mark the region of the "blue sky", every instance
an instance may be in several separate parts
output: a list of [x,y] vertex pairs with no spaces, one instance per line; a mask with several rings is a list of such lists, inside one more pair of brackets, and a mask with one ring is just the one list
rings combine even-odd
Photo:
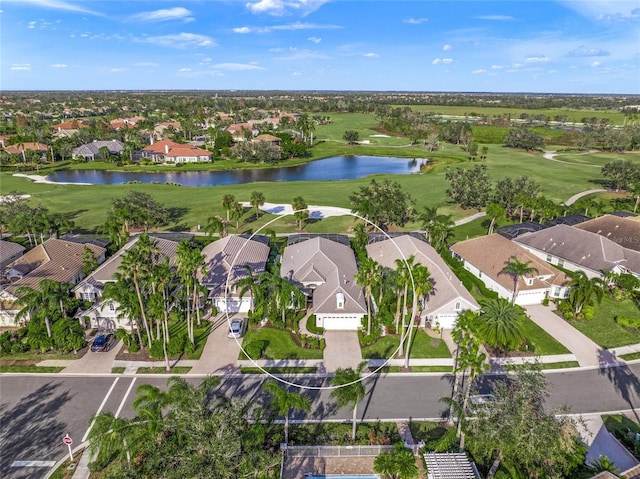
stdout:
[[150,1],[0,0],[0,89],[6,90],[147,89],[356,90],[530,92],[586,93],[640,93],[640,1],[595,0],[581,1],[458,1],[216,0]]

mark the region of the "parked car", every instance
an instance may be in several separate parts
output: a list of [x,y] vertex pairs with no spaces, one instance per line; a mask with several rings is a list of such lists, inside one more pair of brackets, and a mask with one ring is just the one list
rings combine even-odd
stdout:
[[96,337],[93,342],[91,346],[91,352],[105,352],[109,351],[115,342],[115,338],[114,334],[110,333],[104,333],[106,334],[101,334]]
[[247,318],[233,318],[230,323],[228,334],[228,338],[242,338],[246,332],[247,328],[248,322]]

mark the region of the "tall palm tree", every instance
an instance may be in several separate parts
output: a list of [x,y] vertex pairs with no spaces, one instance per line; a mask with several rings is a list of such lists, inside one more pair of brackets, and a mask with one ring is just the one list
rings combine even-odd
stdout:
[[483,341],[493,347],[504,350],[513,350],[520,344],[524,336],[522,324],[525,315],[522,308],[502,298],[495,299],[486,299],[481,302],[482,310],[478,330]]
[[410,351],[412,344],[412,333],[415,328],[414,322],[416,318],[419,318],[424,302],[424,296],[431,292],[433,285],[430,279],[430,274],[427,267],[421,264],[417,263],[413,265],[412,273],[414,290],[413,293],[412,309],[408,332],[405,341],[405,368],[409,368]]
[[256,214],[256,220],[259,216],[259,211],[260,207],[264,205],[265,201],[265,198],[263,193],[258,191],[252,191],[250,199],[250,203],[253,208],[255,208]]
[[567,286],[571,288],[569,294],[569,301],[573,307],[574,312],[573,316],[575,321],[586,305],[590,305],[594,299],[598,304],[602,301],[606,287],[605,282],[600,277],[589,278],[584,271],[579,270],[572,274],[572,279]]
[[113,276],[114,281],[106,282],[101,300],[108,304],[112,304],[117,303],[117,315],[119,319],[128,319],[131,324],[131,333],[133,333],[134,325],[138,340],[138,344],[142,345],[141,326],[141,316],[135,288],[131,279],[124,275],[120,272],[116,272]]
[[199,295],[197,289],[198,281],[197,276],[199,272],[203,271],[204,263],[204,256],[200,250],[192,247],[191,243],[187,240],[182,240],[179,244],[176,251],[176,262],[178,275],[181,280],[186,292],[186,316],[188,337],[192,344],[195,344],[195,340],[193,318],[193,311],[197,309],[199,305],[195,302],[199,300]]
[[226,218],[228,222],[230,220],[230,216],[234,203],[236,202],[235,197],[233,194],[224,194],[222,197],[222,204],[223,208],[226,212]]
[[334,377],[330,381],[331,385],[335,387],[330,394],[331,398],[336,399],[339,408],[350,405],[353,414],[352,423],[352,440],[355,441],[356,434],[357,414],[357,404],[364,398],[366,391],[365,387],[361,380],[360,374],[366,365],[366,362],[362,362],[355,371],[353,368],[338,368],[335,373]]
[[288,391],[282,387],[275,381],[269,381],[264,384],[263,389],[271,396],[270,403],[279,415],[284,416],[285,421],[284,428],[284,441],[287,445],[289,437],[289,415],[291,411],[298,411],[309,412],[311,407],[311,401],[308,396],[304,396],[298,393]]
[[[413,273],[415,265],[415,258],[413,255],[406,259],[396,259],[395,262],[398,273],[398,280],[403,289],[402,295],[403,301],[402,300],[401,328],[399,332],[402,341],[404,338],[406,326],[406,318],[408,310],[408,294],[410,285],[415,286],[415,281],[413,277]],[[396,318],[396,329],[398,329],[398,321]],[[399,312],[399,304],[396,311]]]
[[486,212],[487,216],[491,219],[490,225],[488,231],[488,235],[491,235],[493,233],[496,222],[506,217],[506,209],[501,205],[496,203],[492,203],[486,206]]
[[522,262],[515,256],[511,256],[509,260],[498,274],[507,274],[512,276],[514,283],[513,293],[511,303],[514,304],[518,294],[519,277],[527,275],[537,274],[538,272],[537,268],[531,266],[531,261]]
[[298,196],[293,199],[292,203],[292,207],[294,211],[294,216],[298,221],[298,227],[301,231],[303,229],[303,225],[309,216],[308,209],[307,211],[308,206],[306,202],[302,197]]
[[51,325],[54,320],[66,316],[66,306],[69,300],[69,285],[63,284],[50,279],[43,279],[38,284],[38,288],[32,288],[28,286],[17,286],[16,293],[19,297],[15,304],[23,308],[17,313],[17,319],[23,319],[40,318],[44,321],[46,328],[48,338],[52,337]]
[[371,307],[372,287],[374,283],[376,275],[377,275],[380,267],[378,263],[373,259],[369,257],[365,257],[359,264],[359,270],[355,276],[355,280],[357,284],[364,287],[365,291],[365,298],[367,306],[367,335],[371,334]]
[[455,376],[453,384],[452,393],[448,417],[450,424],[453,425],[453,401],[456,401],[458,397],[458,389],[461,383],[460,376],[461,372],[464,380],[465,368],[460,366],[459,361],[460,353],[472,340],[478,336],[477,333],[479,321],[479,313],[470,310],[466,310],[458,314],[457,320],[453,329],[451,335],[457,346],[453,370]]

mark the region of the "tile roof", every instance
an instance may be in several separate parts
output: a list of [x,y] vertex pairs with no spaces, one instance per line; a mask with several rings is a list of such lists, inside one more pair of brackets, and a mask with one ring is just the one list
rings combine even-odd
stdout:
[[50,279],[62,283],[67,283],[71,281],[83,270],[83,254],[85,246],[92,250],[96,258],[105,253],[105,248],[90,244],[85,245],[53,238],[35,247],[6,267],[6,269],[16,268],[27,275],[5,288],[12,294],[18,286],[28,286],[36,289],[41,279]]
[[607,238],[625,248],[640,251],[640,223],[632,218],[612,215],[605,215],[598,218],[575,225],[576,228],[598,234]]
[[[315,313],[326,314],[366,314],[366,305],[362,288],[356,284],[354,276],[357,272],[357,266],[353,250],[349,247],[322,237],[316,237],[286,247],[281,257],[281,276],[290,280],[295,284],[299,285],[303,283],[303,279],[310,280],[314,278],[325,280],[313,290],[313,308]],[[338,293],[344,294],[346,300],[344,308],[338,310],[335,298]]]
[[282,142],[281,138],[268,134],[260,134],[252,139],[252,141],[257,142],[257,141],[276,142]]
[[149,151],[158,154],[162,154],[166,157],[200,157],[204,156],[209,157],[213,154],[207,150],[202,149],[186,144],[177,143],[171,140],[161,140],[143,148],[143,151]]
[[[500,272],[514,255],[520,262],[530,262],[530,266],[535,267],[538,271],[531,286],[527,284],[521,275],[518,279],[518,289],[522,291],[545,288],[550,285],[563,286],[567,285],[570,279],[566,274],[539,258],[522,247],[498,234],[493,234],[456,243],[450,247],[451,251],[463,258],[475,267],[508,290],[513,292],[513,276]],[[546,276],[545,280],[538,279]]]
[[40,143],[34,142],[24,142],[26,143],[10,145],[5,148],[5,151],[10,154],[16,154],[20,153],[24,150],[25,151],[41,151],[45,152],[48,150],[48,146]]
[[94,140],[93,142],[87,143],[73,149],[72,154],[75,156],[90,155],[95,156],[99,154],[100,148],[105,147],[108,149],[111,154],[117,154],[121,152],[123,148],[123,143],[118,140],[110,140],[106,141],[98,140]]
[[395,269],[396,265],[395,260],[414,256],[415,262],[426,266],[429,271],[433,289],[427,300],[425,313],[433,314],[440,308],[449,304],[457,299],[463,299],[472,307],[479,309],[479,306],[473,297],[462,284],[433,247],[426,242],[409,235],[403,235],[382,241],[369,244],[366,248],[368,255],[382,266]]
[[20,244],[4,240],[0,240],[0,264],[18,254],[21,254],[26,248]]
[[613,270],[616,266],[620,266],[636,273],[640,273],[640,252],[625,248],[605,237],[580,228],[564,225],[557,225],[538,232],[530,233],[520,236],[514,240],[515,242],[554,256],[584,268],[597,272],[608,270]]
[[209,285],[218,285],[221,289],[226,289],[227,279],[230,285],[247,276],[246,266],[250,268],[254,276],[265,271],[270,249],[268,245],[268,241],[265,237],[251,238],[241,235],[230,235],[206,245],[201,252],[205,255],[205,274],[199,277],[202,284]]

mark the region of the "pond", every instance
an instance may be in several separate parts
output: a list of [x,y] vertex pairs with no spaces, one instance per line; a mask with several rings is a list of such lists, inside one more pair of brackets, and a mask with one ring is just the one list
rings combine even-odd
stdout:
[[175,183],[187,186],[211,186],[259,182],[312,181],[330,181],[356,179],[377,174],[409,174],[419,172],[421,167],[428,162],[427,158],[414,159],[391,157],[357,156],[339,156],[313,161],[299,166],[244,169],[228,171],[181,171],[178,166],[175,171],[149,172],[124,172],[97,170],[62,170],[54,172],[47,176],[48,181],[67,183],[114,184],[122,184],[131,182],[152,183]]

